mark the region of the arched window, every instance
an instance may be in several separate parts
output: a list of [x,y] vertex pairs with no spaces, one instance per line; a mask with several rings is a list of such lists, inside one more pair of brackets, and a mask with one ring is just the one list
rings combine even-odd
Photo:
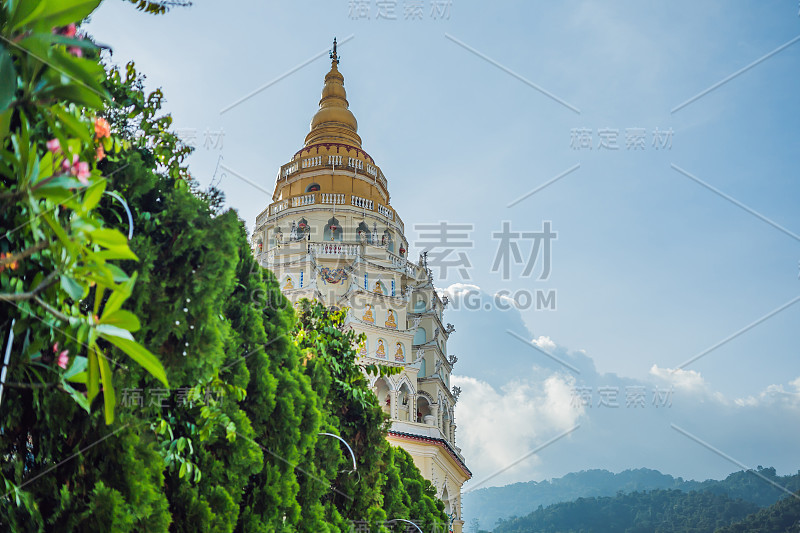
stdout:
[[298,224],[298,238],[300,239],[307,238],[310,234],[310,226],[305,218],[301,218]]
[[391,396],[390,389],[387,383],[384,378],[380,378],[376,381],[375,388],[375,392],[379,402],[384,412],[391,415]]
[[427,333],[424,327],[420,326],[417,329],[413,339],[413,344],[416,345],[425,344],[427,337]]
[[331,217],[333,218],[329,219],[324,229],[323,236],[323,241],[342,241],[342,229],[340,223],[335,217]]
[[419,369],[418,377],[423,378],[427,376],[426,367],[426,362],[424,358],[424,356],[421,361],[420,371]]
[[416,423],[425,423],[430,425],[434,425],[434,418],[432,415],[432,410],[429,402],[427,398],[420,395],[417,399],[417,404]]
[[445,487],[442,495],[441,500],[444,504],[445,507],[444,510],[447,515],[451,514],[451,504],[448,493],[447,488],[448,487]]
[[356,235],[358,242],[363,241],[369,243],[373,241],[371,240],[372,234],[365,222],[361,222],[358,226],[356,230]]
[[316,183],[311,183],[305,190],[306,193],[320,191],[320,185]]
[[420,295],[417,295],[414,307],[414,312],[419,313],[423,313],[426,309],[426,302],[424,296]]
[[403,383],[398,392],[398,418],[403,421],[413,421],[413,417],[410,411],[411,407],[411,391],[407,383]]

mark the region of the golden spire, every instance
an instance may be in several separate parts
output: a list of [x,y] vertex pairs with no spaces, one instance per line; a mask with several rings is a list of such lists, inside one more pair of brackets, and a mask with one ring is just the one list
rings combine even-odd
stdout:
[[346,144],[361,148],[361,139],[357,133],[357,122],[349,107],[344,86],[344,77],[338,70],[339,58],[336,40],[334,38],[333,49],[330,54],[331,62],[331,68],[325,77],[325,83],[319,104],[320,108],[311,120],[311,130],[304,141],[306,146],[318,143],[329,142]]

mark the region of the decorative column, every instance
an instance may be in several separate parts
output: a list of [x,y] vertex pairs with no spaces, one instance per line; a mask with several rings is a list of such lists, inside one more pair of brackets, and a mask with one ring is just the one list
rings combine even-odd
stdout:
[[398,391],[393,389],[390,393],[391,400],[390,411],[390,417],[393,419],[399,419],[398,402]]

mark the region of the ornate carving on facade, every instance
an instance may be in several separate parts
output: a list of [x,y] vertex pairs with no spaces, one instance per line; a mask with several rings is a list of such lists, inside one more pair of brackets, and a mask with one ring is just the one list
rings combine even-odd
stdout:
[[454,386],[452,388],[452,393],[455,400],[458,401],[458,399],[462,391],[462,389],[460,387]]

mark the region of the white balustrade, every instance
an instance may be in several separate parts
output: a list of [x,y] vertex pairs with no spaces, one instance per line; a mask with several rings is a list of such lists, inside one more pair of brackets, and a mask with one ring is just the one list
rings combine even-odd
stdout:
[[368,174],[374,177],[377,177],[377,168],[369,164],[368,163],[366,170],[367,174]]
[[298,207],[303,206],[310,205],[315,203],[315,194],[312,193],[294,197],[292,199],[292,207]]
[[328,158],[328,163],[329,165],[342,166],[342,156],[340,155],[329,155]]
[[393,211],[386,207],[380,204],[378,204],[378,212],[382,215],[388,218],[389,220],[393,220]]
[[288,199],[279,202],[271,206],[270,211],[270,215],[274,215],[282,211],[288,207]]
[[318,256],[329,256],[333,255],[340,256],[356,256],[359,252],[359,245],[355,244],[335,243],[310,243],[308,246],[308,252]]
[[356,158],[349,157],[348,160],[348,166],[354,168],[359,169],[363,169],[363,162],[360,160]]
[[359,208],[373,210],[373,201],[360,197],[351,194],[351,205],[355,206]]
[[322,164],[322,156],[317,156],[309,158],[302,161],[301,168],[307,168],[320,165]]
[[321,193],[321,203],[326,204],[333,204],[340,205],[345,203],[345,194],[335,193]]
[[282,175],[284,178],[297,171],[299,167],[297,162],[295,162],[285,167],[282,172]]

